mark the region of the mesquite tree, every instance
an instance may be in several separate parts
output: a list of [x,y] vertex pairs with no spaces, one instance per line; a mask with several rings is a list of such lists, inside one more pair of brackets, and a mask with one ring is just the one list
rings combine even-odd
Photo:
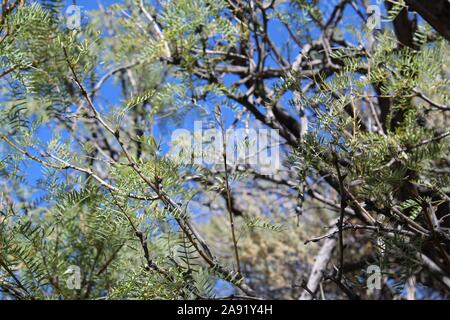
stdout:
[[151,299],[261,298],[284,299],[345,299],[444,298],[450,293],[449,84],[449,1],[287,0],[117,0],[91,8],[92,2],[2,0],[0,24],[0,299],[109,299],[128,298]]

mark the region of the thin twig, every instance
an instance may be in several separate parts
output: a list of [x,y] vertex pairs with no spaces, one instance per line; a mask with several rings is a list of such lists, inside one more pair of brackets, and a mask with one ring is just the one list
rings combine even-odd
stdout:
[[231,189],[229,183],[229,176],[227,162],[227,138],[222,116],[221,109],[219,105],[217,108],[218,115],[219,125],[221,129],[222,137],[222,148],[223,146],[222,155],[224,164],[225,178],[225,185],[227,196],[227,200],[228,204],[227,209],[229,215],[229,219],[232,237],[236,262],[237,266],[237,271],[240,275],[241,273],[238,246],[235,233],[234,216],[232,209],[232,204]]
[[450,107],[443,105],[437,103],[433,101],[420,91],[416,89],[413,89],[413,91],[416,95],[418,97],[425,101],[432,106],[440,110],[446,111],[450,111]]
[[346,193],[344,189],[344,181],[345,177],[341,174],[340,165],[339,167],[338,157],[335,150],[333,150],[333,156],[334,164],[336,168],[338,177],[340,193],[340,215],[338,223],[339,243],[339,267],[337,279],[340,282],[342,278],[342,273],[344,261],[344,250],[343,229],[343,223],[345,214],[345,210],[347,206],[347,198]]

